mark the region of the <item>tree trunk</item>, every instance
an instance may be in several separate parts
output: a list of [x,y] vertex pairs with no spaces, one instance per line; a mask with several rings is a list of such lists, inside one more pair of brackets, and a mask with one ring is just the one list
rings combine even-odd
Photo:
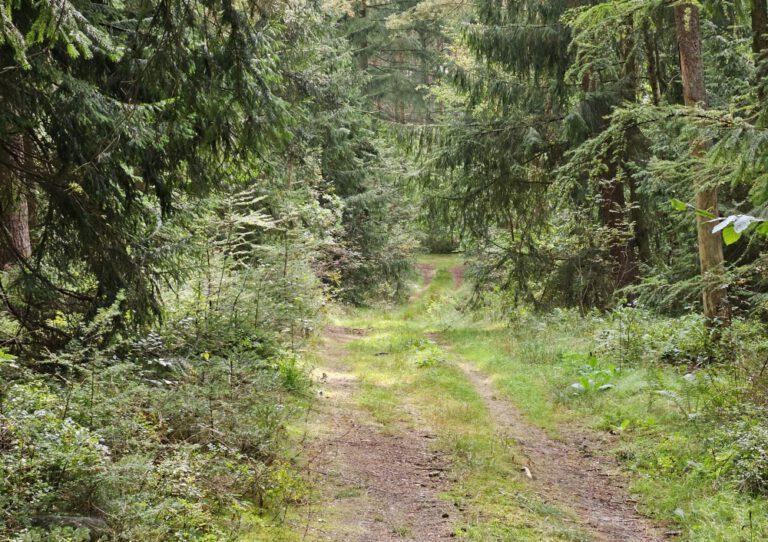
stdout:
[[765,0],[752,0],[751,18],[752,28],[752,47],[753,53],[757,56],[763,55],[768,47],[768,2]]
[[[608,233],[608,251],[615,289],[620,289],[635,281],[637,268],[634,248],[629,232],[628,222],[625,218],[626,208],[626,200],[624,192],[624,185],[618,177],[618,173],[620,158],[614,155],[613,148],[608,148],[601,158],[606,167],[605,171],[598,180],[598,190],[600,195],[599,206],[600,218],[603,226]],[[581,89],[585,94],[596,90],[596,84],[592,76],[588,72],[583,75],[581,83]],[[633,64],[629,56],[625,55],[625,73],[627,81],[636,81],[629,69]],[[622,90],[623,98],[628,100],[632,99],[631,83],[627,83]],[[598,129],[601,131],[607,129],[607,119],[603,119]]]
[[[358,65],[361,71],[365,71],[368,69],[369,57],[368,48],[367,29],[363,29],[361,33],[362,40],[361,43],[360,52],[358,56]],[[362,0],[359,7],[358,16],[361,20],[365,21],[368,15],[367,6],[367,0]]]
[[25,259],[31,257],[31,245],[29,227],[29,216],[27,199],[22,193],[16,197],[14,204],[14,208],[6,218],[6,226],[10,234],[11,244],[15,256],[20,257]]
[[631,214],[632,220],[634,224],[634,242],[637,249],[639,260],[644,263],[649,263],[652,256],[648,228],[646,224],[645,213],[638,191],[637,184],[634,178],[629,176],[628,181],[630,196],[630,200],[632,205]]
[[[691,3],[681,3],[674,8],[679,50],[684,102],[688,107],[706,107],[706,93],[705,89],[699,11],[698,7]],[[721,233],[712,233],[713,225],[708,218],[697,215],[696,219],[700,267],[704,279],[703,298],[704,314],[710,324],[717,322],[726,323],[731,319],[726,297],[727,293],[722,283],[722,277],[724,273],[724,259]],[[717,188],[706,188],[698,190],[695,200],[696,208],[718,216],[718,201]],[[692,152],[693,156],[701,156],[706,149],[706,142],[696,143]]]
[[752,50],[754,54],[757,67],[756,80],[758,96],[761,102],[764,100],[766,89],[764,80],[768,74],[768,2],[765,0],[752,0],[751,18],[752,30]]
[[643,40],[645,56],[646,56],[647,74],[651,89],[652,103],[657,106],[660,104],[662,96],[657,54],[653,37],[647,24],[643,29]]
[[[609,253],[612,264],[615,287],[620,289],[636,281],[637,275],[636,241],[633,237],[632,217],[628,212],[625,191],[625,184],[620,175],[620,171],[626,159],[623,149],[619,154],[611,145],[605,152],[604,161],[607,166],[604,179],[600,182],[601,210],[601,219],[610,236]],[[637,61],[633,36],[633,18],[628,17],[626,23],[628,29],[626,38],[621,40],[619,53],[622,63],[622,74],[623,84],[620,90],[621,99],[632,103],[636,102],[638,85],[637,68]],[[636,226],[634,232],[638,231]]]
[[637,276],[637,268],[634,247],[628,225],[625,219],[626,207],[626,200],[624,190],[624,184],[617,179],[617,167],[615,163],[615,157],[608,155],[609,165],[605,180],[600,183],[601,207],[601,219],[604,226],[609,232],[609,252],[612,265],[615,284],[616,289],[622,288],[634,282]]
[[697,106],[706,107],[706,92],[704,84],[704,77],[702,47],[700,31],[700,17],[698,7],[690,3],[682,3],[675,6],[675,20],[677,33],[683,89],[684,104],[692,107]]
[[19,181],[23,171],[24,153],[23,139],[21,135],[9,135],[7,139],[7,149],[3,149],[0,158],[0,215],[3,230],[0,235],[0,268],[4,268],[21,258],[25,259],[30,257],[32,253],[29,226],[29,212],[27,199],[22,190],[22,185]]
[[631,16],[626,19],[627,36],[620,41],[620,54],[622,61],[622,75],[624,82],[621,91],[621,99],[634,103],[637,99],[638,79],[637,57],[635,48],[636,44],[634,38],[634,22]]

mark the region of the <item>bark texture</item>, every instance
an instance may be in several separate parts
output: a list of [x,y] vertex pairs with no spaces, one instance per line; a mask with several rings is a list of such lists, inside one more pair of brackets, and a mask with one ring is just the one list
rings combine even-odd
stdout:
[[0,267],[6,267],[21,258],[25,259],[30,257],[32,252],[29,225],[29,210],[27,198],[23,191],[23,185],[20,181],[23,169],[24,154],[23,136],[16,134],[9,134],[0,151],[0,218],[3,230],[0,234]]
[[618,180],[617,169],[614,156],[608,156],[609,165],[606,177],[600,184],[601,206],[601,220],[609,232],[610,238],[609,252],[611,261],[613,265],[614,280],[617,288],[621,288],[635,282],[637,275],[637,265],[634,246],[629,226],[625,217],[627,208],[624,183]]
[[[683,3],[675,7],[675,19],[678,41],[684,101],[685,105],[692,107],[706,107],[707,98],[705,89],[699,9],[695,4]],[[699,257],[701,270],[705,283],[702,294],[704,314],[708,321],[725,323],[731,320],[727,300],[727,292],[722,283],[724,271],[724,259],[721,233],[712,233],[713,225],[708,218],[697,215],[696,219]],[[705,188],[697,191],[695,200],[696,208],[718,215],[718,196],[716,188]],[[693,155],[702,155],[706,148],[706,143],[700,141],[693,150]]]

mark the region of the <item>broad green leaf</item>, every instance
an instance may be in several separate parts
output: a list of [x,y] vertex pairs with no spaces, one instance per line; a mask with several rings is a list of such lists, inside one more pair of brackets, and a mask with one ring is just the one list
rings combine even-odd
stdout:
[[684,211],[687,209],[687,205],[682,201],[674,198],[670,200],[670,203],[673,208],[674,209],[678,211]]
[[738,241],[741,236],[741,233],[736,232],[733,226],[729,224],[729,226],[722,230],[723,241],[726,245],[730,245]]
[[701,216],[705,218],[712,219],[717,219],[718,217],[712,213],[704,210],[698,209],[696,209],[695,212],[698,216]]

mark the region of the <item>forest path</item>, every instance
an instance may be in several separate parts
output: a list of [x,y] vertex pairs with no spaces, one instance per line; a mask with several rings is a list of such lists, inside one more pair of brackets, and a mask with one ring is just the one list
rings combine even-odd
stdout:
[[315,375],[321,395],[314,440],[310,452],[310,470],[316,474],[320,494],[304,519],[301,539],[354,542],[411,540],[428,542],[455,537],[464,540],[556,541],[579,540],[650,542],[664,539],[663,532],[636,511],[617,461],[606,453],[607,447],[594,433],[571,428],[560,431],[557,440],[527,420],[513,404],[499,396],[493,381],[470,361],[454,354],[453,345],[426,320],[445,296],[461,287],[463,271],[456,264],[437,269],[432,264],[421,264],[424,287],[399,311],[356,313],[350,321],[326,328]]
[[[434,436],[427,428],[416,429],[399,423],[385,427],[359,406],[355,400],[360,391],[361,383],[346,360],[350,354],[346,345],[366,335],[365,329],[329,325],[324,331],[319,365],[313,373],[321,389],[321,402],[319,410],[319,435],[311,450],[311,470],[321,478],[319,485],[324,505],[321,511],[311,511],[306,519],[304,539],[313,540],[376,542],[412,540],[417,541],[449,539],[453,530],[450,506],[438,496],[446,487],[445,473],[450,469],[444,454],[429,448]],[[429,284],[434,276],[434,267],[422,266],[424,284]],[[411,300],[418,299],[418,292]]]

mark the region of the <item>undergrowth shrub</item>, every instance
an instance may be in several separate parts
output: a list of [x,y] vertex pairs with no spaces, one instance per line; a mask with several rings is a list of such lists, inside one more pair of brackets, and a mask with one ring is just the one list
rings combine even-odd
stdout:
[[287,426],[311,384],[297,348],[316,325],[322,303],[321,289],[307,258],[272,258],[262,250],[261,261],[245,269],[240,263],[213,254],[200,275],[174,294],[162,324],[141,334],[110,334],[113,320],[126,317],[117,304],[103,311],[63,349],[35,359],[0,358],[0,540],[76,541],[85,540],[160,542],[171,540],[221,541],[237,539],[245,525],[245,514],[283,509],[286,499],[300,499],[306,494],[299,470],[286,459]]
[[[583,363],[579,369],[576,381],[570,384],[567,390],[568,394],[573,395],[587,394],[606,391],[611,389],[615,386],[611,381],[619,374],[620,369],[612,364],[601,363],[595,356],[584,356]],[[561,359],[569,355],[561,355]],[[571,353],[569,357],[575,357]]]
[[295,361],[288,375],[281,362],[246,358],[234,362],[220,357],[201,356],[177,360],[169,366],[143,368],[135,363],[92,361],[90,370],[61,389],[43,379],[11,385],[3,393],[0,410],[0,536],[23,532],[46,541],[65,536],[38,525],[45,522],[94,521],[104,526],[101,534],[110,540],[226,540],[236,537],[236,527],[227,525],[226,517],[234,510],[267,503],[279,482],[271,469],[281,455],[289,409],[289,394],[303,393],[309,381]]
[[710,451],[708,458],[708,467],[715,477],[734,483],[739,490],[755,495],[768,496],[768,418],[764,409],[739,405],[739,413],[706,442]]
[[596,336],[596,347],[600,354],[619,364],[635,364],[643,362],[660,362],[683,365],[703,365],[712,361],[716,358],[715,344],[700,315],[692,314],[676,318],[661,318],[642,308],[628,306],[616,308],[601,319]]
[[670,430],[673,440],[644,451],[636,464],[642,469],[657,476],[675,477],[680,479],[699,478],[716,487],[726,485],[730,490],[761,497],[768,496],[768,416],[765,410],[768,399],[768,382],[767,378],[768,332],[763,322],[756,319],[735,318],[729,327],[720,329],[717,340],[700,315],[688,315],[675,318],[660,317],[640,308],[623,307],[600,319],[595,336],[596,353],[603,363],[628,363],[634,367],[634,378],[642,378],[642,382],[618,384],[624,395],[602,403],[600,427],[616,432],[631,429],[649,431]]
[[418,368],[427,368],[445,364],[446,362],[443,351],[436,342],[429,339],[425,339],[417,345],[412,357],[414,365]]
[[111,459],[108,447],[102,443],[98,434],[63,414],[60,398],[41,382],[12,384],[4,393],[0,407],[0,526],[0,535],[27,527],[41,515],[64,511],[80,510],[87,514],[93,512],[95,495]]

